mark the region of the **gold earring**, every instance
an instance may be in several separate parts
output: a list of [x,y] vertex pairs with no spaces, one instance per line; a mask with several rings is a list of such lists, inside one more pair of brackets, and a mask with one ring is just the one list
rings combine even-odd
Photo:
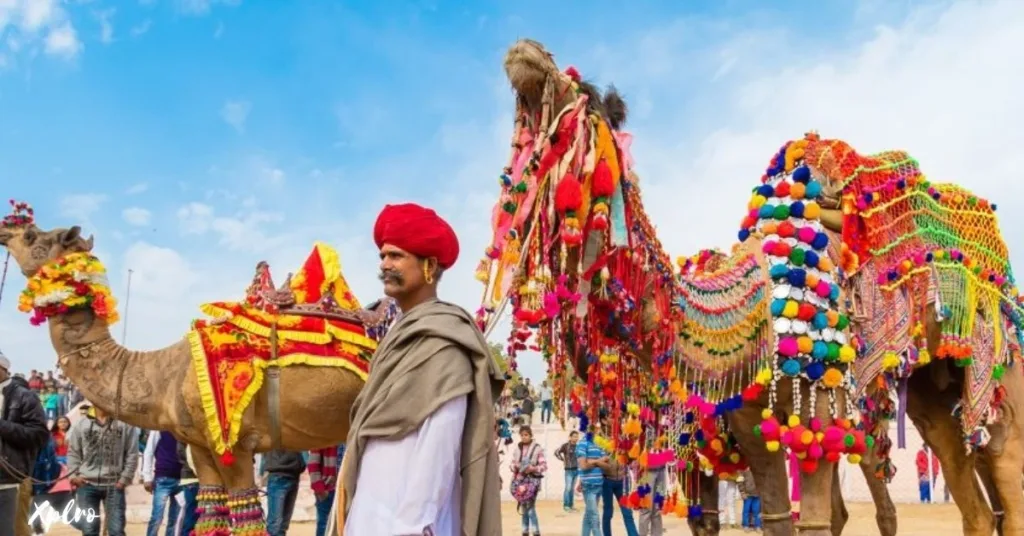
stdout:
[[423,266],[423,272],[425,280],[428,285],[433,283],[433,278],[432,274],[429,269],[429,266],[426,262]]

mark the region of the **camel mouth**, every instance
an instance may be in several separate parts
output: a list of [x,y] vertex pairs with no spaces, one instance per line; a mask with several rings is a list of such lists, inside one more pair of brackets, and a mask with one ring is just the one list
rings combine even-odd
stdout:
[[507,77],[513,89],[521,95],[528,98],[538,98],[542,95],[545,84],[549,77],[558,74],[558,69],[551,54],[538,42],[527,39],[521,39],[511,46],[506,54],[504,61],[504,66]]

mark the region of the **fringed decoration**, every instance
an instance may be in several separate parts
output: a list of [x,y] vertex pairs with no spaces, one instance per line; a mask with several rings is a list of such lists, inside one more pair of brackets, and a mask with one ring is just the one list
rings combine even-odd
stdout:
[[197,510],[198,518],[194,529],[190,536],[229,536],[231,532],[231,525],[230,510],[227,504],[228,494],[223,486],[200,486],[197,496]]
[[260,500],[258,487],[236,492],[232,492],[228,502],[231,518],[233,535],[254,536],[263,536],[268,535]]

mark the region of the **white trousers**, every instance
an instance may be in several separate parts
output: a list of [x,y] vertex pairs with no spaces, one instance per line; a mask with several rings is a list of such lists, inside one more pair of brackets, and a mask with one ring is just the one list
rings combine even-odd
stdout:
[[723,480],[719,480],[719,521],[721,525],[737,525],[736,507],[738,498],[738,488],[735,481]]

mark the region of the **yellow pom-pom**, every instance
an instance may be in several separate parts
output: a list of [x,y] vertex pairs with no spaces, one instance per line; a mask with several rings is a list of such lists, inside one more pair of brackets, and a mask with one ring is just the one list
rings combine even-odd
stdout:
[[788,300],[783,309],[782,315],[787,318],[794,318],[797,316],[799,309],[799,304],[793,300]]
[[852,346],[848,345],[845,345],[840,348],[839,355],[840,361],[844,363],[849,363],[853,362],[856,358],[856,352]]
[[766,450],[770,452],[778,452],[780,448],[780,443],[777,441],[767,441],[765,447],[766,445]]
[[767,384],[771,381],[773,374],[773,370],[766,368],[760,370],[757,374],[755,379],[756,383],[763,385]]
[[901,361],[899,356],[893,352],[887,352],[883,358],[882,365],[883,369],[889,370],[893,370],[899,367]]
[[861,455],[859,454],[849,454],[848,459],[849,463],[856,465],[860,463],[862,459]]
[[762,419],[766,420],[772,417],[773,416],[773,412],[770,408],[766,408],[762,410],[761,415]]
[[789,415],[787,422],[788,426],[791,428],[798,426],[800,422],[799,416],[795,415]]
[[918,366],[922,366],[927,365],[931,360],[930,352],[926,349],[921,349],[919,352],[917,364]]
[[740,457],[739,453],[734,452],[730,454],[729,458],[730,462],[734,463],[738,463],[740,461]]
[[754,209],[759,208],[764,205],[767,200],[764,196],[757,194],[752,197],[749,203],[749,208]]

